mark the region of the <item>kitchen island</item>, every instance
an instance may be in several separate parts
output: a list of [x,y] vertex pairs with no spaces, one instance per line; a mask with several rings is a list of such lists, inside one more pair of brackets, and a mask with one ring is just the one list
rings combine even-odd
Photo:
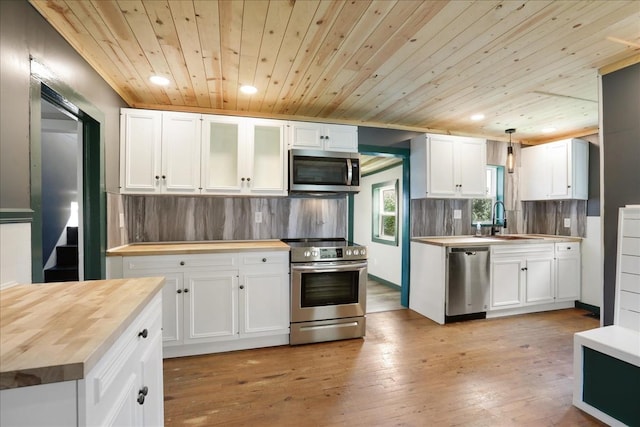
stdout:
[[161,291],[164,279],[158,277],[146,278],[17,285],[0,291],[0,425],[94,425],[108,423],[126,425],[161,425],[163,420],[162,355],[161,340]]
[[473,236],[442,236],[413,238],[411,244],[411,269],[410,276],[411,288],[409,308],[441,324],[445,323],[447,285],[448,249],[453,248],[486,248],[490,251],[489,292],[486,310],[486,317],[493,317],[573,307],[580,294],[580,238],[564,236],[517,234],[519,235]]

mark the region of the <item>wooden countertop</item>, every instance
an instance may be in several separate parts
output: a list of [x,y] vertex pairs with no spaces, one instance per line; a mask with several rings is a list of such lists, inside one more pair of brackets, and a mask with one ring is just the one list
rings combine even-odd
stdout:
[[279,240],[257,240],[253,241],[208,241],[186,242],[146,243],[136,243],[113,248],[107,251],[107,256],[131,256],[154,255],[187,254],[213,253],[220,252],[262,251],[266,250],[289,251],[290,247]]
[[81,379],[86,375],[162,287],[165,278],[159,277],[144,278],[17,285],[0,291],[0,389],[4,389]]
[[471,236],[439,236],[417,237],[410,239],[413,242],[428,244],[447,247],[460,246],[479,246],[513,244],[555,243],[562,242],[581,242],[582,238],[578,237],[532,234],[514,234],[516,235],[494,236],[485,236],[481,237]]

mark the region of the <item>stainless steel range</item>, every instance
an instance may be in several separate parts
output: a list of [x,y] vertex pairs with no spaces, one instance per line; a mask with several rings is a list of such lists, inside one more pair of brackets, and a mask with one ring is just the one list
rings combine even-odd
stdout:
[[290,254],[291,266],[291,330],[290,341],[291,345],[361,337],[365,335],[366,325],[366,291],[367,269],[367,251],[365,247],[348,242],[344,239],[282,239],[292,247]]

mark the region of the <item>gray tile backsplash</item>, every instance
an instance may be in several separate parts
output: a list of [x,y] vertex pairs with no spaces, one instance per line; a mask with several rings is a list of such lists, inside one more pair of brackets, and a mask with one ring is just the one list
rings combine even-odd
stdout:
[[[522,202],[524,221],[524,233],[533,234],[545,234],[569,236],[586,237],[586,224],[587,200],[558,200],[556,201],[530,201]],[[570,226],[565,228],[564,223],[565,218],[569,220]]]
[[[110,247],[128,243],[141,242],[222,240],[242,240],[273,239],[303,237],[347,237],[347,197],[314,199],[308,198],[274,198],[193,196],[110,195],[110,225],[117,227],[117,215],[123,213],[125,220],[125,227],[121,234],[111,232],[109,241]],[[255,212],[261,212],[263,222],[255,223]],[[117,235],[123,235],[121,241],[117,242]],[[122,212],[117,212],[120,202],[122,207]]]

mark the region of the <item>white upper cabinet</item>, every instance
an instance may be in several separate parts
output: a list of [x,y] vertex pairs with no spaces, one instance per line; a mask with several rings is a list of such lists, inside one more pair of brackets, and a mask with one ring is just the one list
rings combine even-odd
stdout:
[[588,158],[589,146],[587,141],[576,139],[568,139],[522,149],[522,173],[521,186],[522,200],[588,199]]
[[202,161],[201,178],[203,193],[214,194],[259,195],[286,195],[286,145],[285,134],[286,122],[283,121],[235,117],[204,115],[202,137]]
[[358,152],[358,147],[357,126],[328,124],[305,122],[293,122],[289,122],[290,142],[291,148],[349,152]]
[[163,112],[162,123],[162,164],[161,187],[161,193],[192,194],[200,192],[200,142],[201,122],[199,114],[168,112]]
[[120,184],[122,192],[143,193],[155,193],[160,191],[159,182],[161,174],[161,148],[162,126],[162,112],[132,109],[122,109],[120,119],[120,153],[121,157],[120,166]]
[[425,134],[411,140],[411,198],[423,198],[427,197],[440,198],[469,198],[484,197],[486,192],[486,140],[478,138],[460,137],[444,135]]
[[121,109],[121,191],[125,193],[156,193],[191,194],[199,193],[200,135],[200,114],[167,112],[132,109]]

